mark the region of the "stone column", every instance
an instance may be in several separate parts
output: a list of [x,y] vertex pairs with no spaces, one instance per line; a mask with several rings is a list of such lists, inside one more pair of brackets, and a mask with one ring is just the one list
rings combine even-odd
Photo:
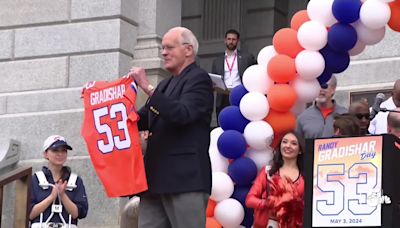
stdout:
[[[162,57],[161,59],[160,51],[161,41],[162,37],[170,28],[181,25],[181,0],[139,0],[139,10],[138,15],[139,23],[137,40],[137,44],[134,49],[134,53],[133,66],[144,67],[153,85],[157,85],[163,78],[169,75],[163,68]],[[145,94],[141,91],[137,103],[140,107],[145,102],[147,98]]]

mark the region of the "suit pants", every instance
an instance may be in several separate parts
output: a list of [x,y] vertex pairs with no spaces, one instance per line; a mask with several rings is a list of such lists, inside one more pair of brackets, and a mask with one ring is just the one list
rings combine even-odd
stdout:
[[155,194],[147,192],[140,195],[139,214],[139,228],[204,228],[206,221],[206,210],[209,194],[202,192],[190,192],[184,193],[162,194]]
[[216,103],[216,116],[218,124],[219,126],[219,123],[218,118],[220,113],[225,107],[230,106],[229,95],[230,94],[218,94],[218,97]]

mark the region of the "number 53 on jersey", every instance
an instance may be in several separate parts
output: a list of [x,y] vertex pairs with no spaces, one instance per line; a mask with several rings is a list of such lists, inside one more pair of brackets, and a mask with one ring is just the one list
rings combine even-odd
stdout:
[[137,125],[138,117],[135,110],[136,88],[131,78],[124,77],[117,80],[110,82],[103,81],[88,83],[83,92],[84,106],[84,120],[82,125],[81,134],[86,143],[89,154],[94,167],[109,197],[115,197],[131,195],[147,190],[147,185]]

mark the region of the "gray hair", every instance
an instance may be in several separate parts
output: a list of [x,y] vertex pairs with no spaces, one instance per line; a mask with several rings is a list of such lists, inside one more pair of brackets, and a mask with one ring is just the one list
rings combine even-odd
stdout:
[[184,44],[188,44],[192,46],[193,48],[194,53],[194,57],[196,57],[198,52],[199,46],[199,45],[198,41],[196,37],[192,32],[192,31],[184,27],[175,27],[171,29],[170,30],[170,31],[175,30],[177,30],[181,32],[181,43]]
[[335,75],[333,74],[330,79],[327,83],[329,85],[334,88],[338,87],[337,86],[337,80]]

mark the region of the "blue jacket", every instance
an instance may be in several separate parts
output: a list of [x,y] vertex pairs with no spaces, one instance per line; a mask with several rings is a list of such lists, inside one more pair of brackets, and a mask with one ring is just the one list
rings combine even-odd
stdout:
[[[88,203],[85,190],[82,179],[78,176],[76,183],[77,187],[71,191],[66,190],[65,192],[71,201],[75,203],[78,209],[78,218],[80,219],[86,217],[88,210]],[[44,189],[39,186],[39,181],[36,175],[33,175],[32,180],[31,202],[30,209],[34,208],[32,207],[46,198],[51,194],[52,188]],[[51,171],[47,167],[43,167],[42,170],[44,173],[48,182],[51,184],[55,184]],[[69,167],[63,167],[64,174],[62,178],[64,180],[68,180],[71,172]],[[43,222],[47,220],[51,213],[51,204],[43,213]],[[62,222],[58,214],[54,214],[50,222]],[[68,224],[69,215],[64,208],[62,214],[65,220]],[[31,223],[40,222],[40,215],[31,221]],[[77,219],[72,219],[72,224],[77,224]],[[58,199],[55,203],[59,204]]]

